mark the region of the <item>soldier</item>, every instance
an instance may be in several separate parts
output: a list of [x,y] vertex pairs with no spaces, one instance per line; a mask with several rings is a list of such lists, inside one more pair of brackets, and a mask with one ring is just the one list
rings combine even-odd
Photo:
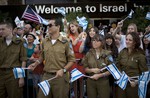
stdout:
[[[137,33],[133,32],[126,34],[126,48],[123,49],[120,53],[118,57],[116,63],[117,61],[117,65],[121,72],[123,71],[130,77],[136,76],[140,76],[142,73],[143,72],[147,71],[148,69],[148,67],[146,65],[146,58],[144,52],[140,47],[140,39]],[[128,82],[127,86],[125,90],[120,89],[122,88],[117,87],[116,94],[116,98],[139,98],[138,95],[138,84],[137,86],[138,82],[136,81],[131,81],[131,83]]]
[[2,38],[0,40],[0,98],[21,98],[22,96],[22,88],[24,84],[24,78],[16,79],[15,78],[13,74],[13,70],[11,70],[15,67],[25,67],[26,65],[27,56],[25,55],[27,54],[26,51],[25,47],[23,45],[24,41],[22,40],[24,39],[18,38],[12,34],[13,32],[13,27],[11,23],[7,22],[2,22],[4,23],[0,23],[0,31],[2,34]]
[[42,91],[40,89],[38,96],[38,98],[68,98],[69,90],[69,78],[68,69],[72,66],[75,61],[74,53],[72,49],[70,48],[70,44],[68,40],[60,35],[60,30],[62,22],[61,19],[53,19],[49,21],[48,30],[48,35],[42,42],[42,53],[40,58],[34,63],[29,66],[29,68],[33,69],[40,63],[44,60],[45,60],[44,71],[45,72],[43,76],[42,80],[46,80],[51,78],[55,76],[57,77],[56,79],[49,81],[51,86],[50,92],[48,96],[45,97]]
[[92,44],[93,48],[92,48],[88,51],[86,55],[82,61],[85,68],[85,72],[90,76],[91,76],[91,77],[87,79],[87,97],[90,98],[110,98],[110,92],[109,77],[107,77],[111,74],[108,71],[100,72],[100,68],[101,69],[105,67],[111,63],[108,59],[108,55],[109,56],[111,52],[107,50],[105,50],[103,49],[104,43],[104,38],[102,37],[103,36],[98,34],[96,35],[92,38]]

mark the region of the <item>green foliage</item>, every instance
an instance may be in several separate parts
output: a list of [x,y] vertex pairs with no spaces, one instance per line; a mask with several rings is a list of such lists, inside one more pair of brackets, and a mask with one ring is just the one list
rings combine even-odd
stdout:
[[[126,33],[127,27],[130,23],[135,23],[136,24],[138,28],[138,32],[144,32],[146,27],[150,24],[150,20],[148,20],[145,18],[148,11],[149,13],[150,9],[149,11],[150,7],[146,7],[142,8],[138,7],[140,8],[136,8],[131,19],[128,18],[128,19],[124,21],[124,25],[122,29],[124,33],[125,31]],[[127,16],[125,16],[121,19],[123,19]]]
[[82,12],[70,12],[70,13],[66,15],[66,18],[68,22],[73,21],[71,20],[76,20],[77,15],[79,17],[83,17],[83,16],[87,18],[87,21],[89,21],[89,18],[87,14]]

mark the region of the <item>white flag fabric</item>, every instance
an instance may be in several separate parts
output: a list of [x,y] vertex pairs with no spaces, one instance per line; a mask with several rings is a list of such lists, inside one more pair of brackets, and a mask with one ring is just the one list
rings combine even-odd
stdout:
[[70,82],[74,82],[75,81],[85,75],[83,74],[76,68],[74,68],[71,72],[71,78]]
[[132,18],[132,16],[134,12],[131,8],[130,14],[129,12],[128,18]]
[[103,28],[99,33],[100,34],[104,36],[105,35],[104,30]]
[[147,12],[146,17],[145,18],[149,20],[150,20],[150,12]]
[[146,34],[145,37],[146,38],[150,41],[150,33],[148,34]]
[[116,80],[116,83],[120,88],[124,90],[126,88],[128,81],[128,77],[124,71],[123,70],[121,77],[117,82]]
[[13,68],[14,77],[17,78],[24,78],[25,76],[25,70],[22,68]]
[[80,25],[83,29],[83,31],[85,31],[87,27],[88,23],[88,21],[87,21],[85,16],[84,18],[84,16],[80,18],[77,16],[76,18],[79,24],[79,27]]
[[24,27],[24,21],[20,21],[19,17],[17,16],[14,21],[15,21],[16,26],[22,28],[20,27]]
[[139,81],[138,90],[138,92],[139,98],[146,98],[146,94],[148,82],[146,81]]
[[108,57],[109,61],[114,62],[112,55],[109,55]]
[[118,69],[114,63],[111,64],[107,66],[106,67],[109,72],[113,75],[114,79],[118,80],[119,78],[120,80],[121,75],[122,75],[120,71]]
[[39,83],[38,84],[39,88],[40,87],[46,97],[49,93],[50,91],[50,85],[48,81],[46,80],[44,81],[43,81]]
[[60,13],[64,16],[66,16],[65,8],[64,7],[60,7],[59,9],[58,7],[58,13]]
[[139,81],[150,81],[150,71],[145,71],[147,72],[143,72],[141,76],[139,77]]

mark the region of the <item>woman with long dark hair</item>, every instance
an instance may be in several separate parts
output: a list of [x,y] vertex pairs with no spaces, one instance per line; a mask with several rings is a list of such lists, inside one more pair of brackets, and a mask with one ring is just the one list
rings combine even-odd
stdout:
[[[139,35],[135,32],[131,32],[126,35],[126,48],[125,48],[120,52],[116,61],[118,63],[116,64],[122,73],[123,70],[129,77],[137,76],[139,76],[143,73],[142,72],[148,71],[148,67],[146,65],[146,59],[144,51],[140,48],[140,39]],[[117,87],[116,94],[116,98],[139,98],[138,93],[138,82],[133,80],[133,81],[127,83],[127,86],[125,90],[122,90],[118,85]]]

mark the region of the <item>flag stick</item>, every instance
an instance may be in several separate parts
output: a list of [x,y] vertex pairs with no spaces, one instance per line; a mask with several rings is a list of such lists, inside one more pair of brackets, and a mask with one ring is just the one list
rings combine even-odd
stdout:
[[56,77],[57,76],[53,77],[47,80],[48,81],[50,81],[56,78]]
[[100,72],[104,71],[106,68],[105,66],[104,68],[100,69]]
[[124,22],[127,18],[128,20],[128,16],[124,18],[123,20]]
[[28,68],[21,68],[24,69],[30,69]]

